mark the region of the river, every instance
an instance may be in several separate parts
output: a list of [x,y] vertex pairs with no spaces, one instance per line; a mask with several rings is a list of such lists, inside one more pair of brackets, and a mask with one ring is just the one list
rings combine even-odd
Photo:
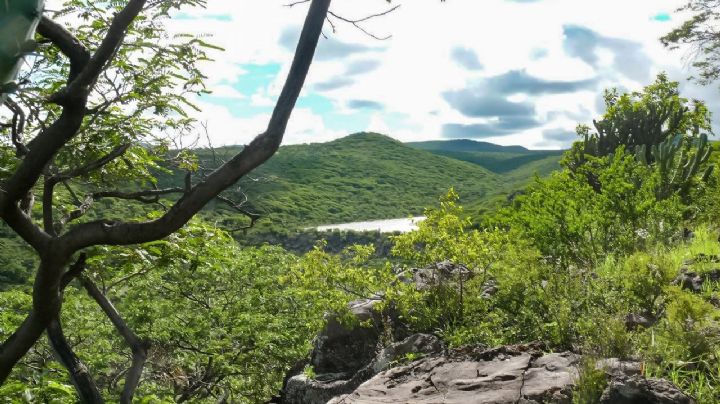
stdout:
[[335,224],[325,225],[316,227],[318,231],[330,231],[334,230],[347,231],[356,231],[360,232],[365,231],[378,231],[382,233],[388,233],[395,232],[406,233],[417,229],[417,223],[425,219],[425,217],[421,216],[419,217],[392,219],[388,219]]

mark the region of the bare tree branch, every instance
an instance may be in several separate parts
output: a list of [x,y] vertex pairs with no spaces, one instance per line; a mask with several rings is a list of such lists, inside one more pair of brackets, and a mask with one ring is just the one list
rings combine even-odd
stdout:
[[6,97],[5,104],[13,114],[11,125],[11,141],[16,149],[16,157],[20,158],[27,154],[28,150],[22,140],[26,118],[25,114],[22,108],[9,97]]
[[[74,352],[66,338],[62,328],[59,312],[51,321],[47,329],[48,339],[53,350],[55,356],[58,360],[68,370],[70,378],[78,393],[82,402],[87,403],[103,403],[104,400],[96,384],[87,367]],[[64,290],[67,285],[72,279],[81,274],[85,267],[86,258],[86,254],[81,254],[76,261],[63,276],[61,280],[61,290]]]
[[83,121],[88,96],[98,76],[123,40],[127,29],[145,4],[145,0],[130,0],[126,6],[114,16],[107,33],[100,46],[79,74],[69,84],[58,99],[63,107],[60,117],[46,128],[27,145],[29,150],[12,176],[0,185],[0,217],[29,244],[38,251],[41,261],[37,271],[33,288],[33,306],[29,315],[16,331],[0,347],[0,384],[4,382],[15,365],[37,341],[50,323],[58,314],[61,304],[60,283],[61,271],[68,261],[72,253],[48,234],[36,226],[28,215],[18,207],[17,202],[28,193],[37,182],[48,163],[63,146],[76,135]]
[[177,193],[182,193],[186,192],[184,188],[174,188],[148,190],[133,192],[111,191],[103,191],[92,193],[91,196],[97,200],[104,198],[113,198],[129,200],[134,200],[145,203],[154,203],[158,202],[159,196]]
[[93,298],[113,324],[118,332],[132,351],[132,363],[130,368],[126,374],[125,384],[119,401],[124,404],[130,404],[140,381],[144,365],[147,358],[147,352],[150,346],[150,341],[146,339],[140,339],[127,324],[111,302],[87,276],[80,276],[80,281],[90,297]]

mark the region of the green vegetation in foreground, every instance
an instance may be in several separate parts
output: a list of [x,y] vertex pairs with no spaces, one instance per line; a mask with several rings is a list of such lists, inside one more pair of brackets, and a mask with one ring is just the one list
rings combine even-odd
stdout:
[[[327,239],[329,251],[339,252],[347,245],[372,242],[378,247],[378,255],[387,257],[390,243],[384,234],[321,233],[304,230],[315,225],[413,216],[417,216],[452,184],[461,193],[468,212],[475,214],[503,203],[509,194],[530,182],[536,173],[541,176],[558,167],[557,157],[551,156],[525,164],[503,174],[491,172],[478,165],[414,148],[386,136],[370,133],[359,133],[327,143],[283,146],[273,158],[239,183],[240,192],[226,192],[235,201],[249,200],[245,208],[263,215],[252,230],[236,233],[236,239],[245,245],[257,246],[266,243],[282,246],[290,251],[303,253],[311,250],[318,240]],[[0,250],[5,263],[0,272],[0,278],[5,285],[26,283],[36,264],[31,252],[9,229],[1,225]],[[130,201],[100,199],[81,221],[99,219],[108,212],[119,217],[141,217],[157,207]],[[247,218],[222,203],[212,201],[200,215],[226,229],[234,229],[247,225]],[[239,147],[223,147],[212,151],[205,149],[195,150],[200,165],[210,168],[239,151]],[[162,171],[157,173],[160,187],[184,187],[184,175],[179,171],[174,174]],[[58,188],[56,195],[68,212],[75,208],[65,188]],[[507,156],[524,149],[509,147]],[[455,141],[437,143],[453,145]],[[499,156],[506,152],[492,151]],[[506,148],[492,145],[501,151]]]

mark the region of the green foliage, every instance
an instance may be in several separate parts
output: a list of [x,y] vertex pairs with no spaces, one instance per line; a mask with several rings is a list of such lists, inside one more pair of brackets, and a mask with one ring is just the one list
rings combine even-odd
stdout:
[[585,125],[578,126],[577,133],[582,139],[582,145],[573,147],[572,152],[564,160],[565,165],[574,170],[586,161],[586,155],[601,157],[610,155],[623,145],[626,150],[635,153],[640,146],[645,153],[644,160],[650,163],[655,161],[651,148],[662,143],[667,139],[680,135],[690,138],[698,138],[702,132],[710,131],[710,115],[708,109],[702,102],[693,99],[692,103],[679,95],[679,83],[670,81],[665,74],[660,74],[654,83],[644,88],[642,92],[620,94],[614,89],[605,92],[606,111],[601,120],[594,121],[595,132]]
[[[285,232],[308,226],[366,220],[404,217],[421,213],[425,207],[431,205],[436,197],[447,190],[447,184],[452,183],[470,200],[484,200],[495,193],[503,194],[501,180],[494,174],[476,165],[414,149],[386,136],[370,133],[359,133],[327,143],[285,146],[271,159],[238,184],[237,200],[242,200],[245,194],[249,200],[246,206],[249,210],[260,213],[264,217],[250,233],[272,231]],[[238,147],[219,148],[212,153],[207,150],[197,150],[201,165],[212,168],[214,158],[222,160],[238,151]],[[213,219],[229,220],[228,211],[223,211],[221,205],[211,205]],[[174,177],[165,179],[160,184],[176,186],[182,183],[183,173],[177,172]]]
[[720,54],[717,38],[714,34],[717,20],[720,16],[717,6],[717,2],[713,0],[689,0],[679,11],[689,13],[690,17],[679,26],[661,38],[662,44],[671,49],[684,49],[689,46],[696,51],[692,54],[694,58],[692,65],[699,71],[699,77],[693,77],[699,84],[707,85],[717,80],[720,75]]
[[[458,160],[470,162],[481,166],[492,172],[511,177],[518,172],[524,172],[524,179],[531,178],[535,172],[542,176],[546,175],[558,168],[557,162],[562,154],[561,150],[529,150],[519,146],[500,146],[489,143],[466,140],[451,140],[447,141],[412,142],[406,144],[412,147],[429,151],[436,154],[453,158]],[[536,170],[527,168],[535,168]]]
[[[561,265],[567,265],[571,262],[582,262],[589,265],[601,262],[607,254],[626,253],[660,242],[668,242],[681,231],[683,207],[676,195],[660,202],[656,198],[658,176],[649,168],[639,163],[629,154],[620,149],[614,155],[601,158],[588,157],[587,162],[574,173],[569,170],[560,171],[543,180],[539,179],[514,201],[513,205],[500,211],[495,220],[507,226],[523,231],[544,254],[563,261]],[[587,180],[587,174],[597,178],[598,191]]]
[[324,251],[324,243],[321,243],[312,251],[304,255],[294,267],[289,271],[287,275],[280,278],[281,282],[296,285],[302,298],[311,304],[310,311],[317,313],[334,313],[343,323],[352,324],[356,319],[348,309],[348,303],[354,300],[363,299],[382,300],[388,290],[397,282],[390,265],[372,266],[367,264],[374,251],[374,247],[355,245],[347,248],[343,253],[334,255]]
[[596,404],[600,403],[600,398],[607,384],[607,377],[605,373],[602,369],[597,369],[597,362],[589,358],[584,358],[579,369],[579,379],[576,381],[573,393],[573,404]]
[[314,369],[312,365],[306,365],[303,370],[303,375],[309,379],[312,380],[314,380],[317,375],[316,374]]
[[[173,401],[185,394],[194,402],[213,402],[225,392],[232,402],[258,402],[272,396],[280,386],[286,370],[307,354],[310,341],[324,323],[320,294],[317,302],[302,283],[294,283],[294,266],[299,265],[298,258],[276,247],[241,249],[228,234],[209,225],[195,223],[166,239],[133,248],[99,248],[89,257],[87,273],[104,291],[136,334],[151,341],[148,362],[136,397],[159,397]],[[77,353],[90,368],[107,397],[117,399],[123,384],[116,382],[130,365],[128,348],[96,304],[82,291],[72,285],[66,290],[62,324]],[[50,391],[49,377],[53,383],[68,384],[65,373],[56,371],[57,365],[43,342],[14,374],[10,385],[19,383],[34,391]],[[5,337],[21,319],[30,298],[19,290],[1,293],[0,337]],[[19,398],[24,390],[9,396]]]
[[[536,169],[543,175],[557,167],[557,154],[535,161],[514,161],[514,151],[493,152],[502,160],[509,158],[508,164],[516,169],[499,174],[484,169],[479,161],[465,162],[463,158],[420,150],[413,144],[404,144],[385,136],[372,133],[358,133],[327,143],[283,146],[276,155],[246,178],[242,179],[235,190],[226,193],[238,200],[248,199],[245,208],[262,215],[262,219],[239,240],[252,244],[281,242],[294,250],[307,250],[307,240],[314,236],[307,234],[297,238],[298,231],[311,226],[336,223],[405,217],[419,214],[452,184],[462,193],[466,205],[473,213],[505,200],[507,194],[526,184],[532,177]],[[217,203],[211,203],[204,213],[206,218],[233,229],[247,224],[247,219]],[[201,149],[195,150],[198,166],[210,169],[239,151],[239,147],[231,146],[213,150]],[[158,174],[160,187],[183,186],[185,173],[176,169],[172,175]],[[292,247],[298,242],[302,242],[302,249]]]

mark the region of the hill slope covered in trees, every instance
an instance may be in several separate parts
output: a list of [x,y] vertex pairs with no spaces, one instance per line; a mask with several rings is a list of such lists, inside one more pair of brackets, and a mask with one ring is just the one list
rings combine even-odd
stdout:
[[[507,155],[507,166],[514,165],[515,170],[509,170],[504,174],[495,173],[479,164],[419,149],[382,135],[371,133],[358,133],[327,143],[284,146],[272,159],[258,169],[248,178],[242,180],[234,191],[236,199],[248,198],[248,209],[263,216],[260,226],[302,227],[314,225],[362,220],[393,218],[419,214],[452,185],[463,195],[463,199],[469,206],[485,206],[495,200],[500,199],[532,178],[533,172],[521,172],[530,164],[513,160],[514,153],[494,152],[498,157]],[[236,152],[239,148],[231,146],[214,150],[202,149],[196,151],[202,165],[212,167],[215,161],[220,161]],[[179,172],[172,180],[165,178],[166,185],[177,185],[181,179]],[[208,213],[226,216],[218,208],[222,205],[214,204]]]
[[[545,175],[556,166],[560,152],[533,152],[519,146],[507,147],[471,141],[432,142],[436,147],[431,150],[424,150],[416,144],[404,144],[389,137],[373,133],[358,133],[327,143],[283,146],[277,154],[248,178],[243,179],[235,190],[235,199],[248,198],[248,209],[263,216],[259,227],[297,227],[364,220],[404,217],[419,214],[451,186],[455,187],[462,196],[465,204],[473,208],[486,207],[527,183],[536,174]],[[202,149],[196,151],[202,165],[212,167],[215,161],[220,161],[236,152],[238,147],[230,146],[214,150]],[[209,214],[225,216],[216,204],[210,208]],[[168,185],[178,185],[182,177],[178,173],[172,181],[165,179]],[[445,145],[451,150],[466,147],[468,152],[445,152]],[[490,152],[476,151],[482,145],[494,150]],[[501,172],[492,172],[495,166],[502,166]]]

